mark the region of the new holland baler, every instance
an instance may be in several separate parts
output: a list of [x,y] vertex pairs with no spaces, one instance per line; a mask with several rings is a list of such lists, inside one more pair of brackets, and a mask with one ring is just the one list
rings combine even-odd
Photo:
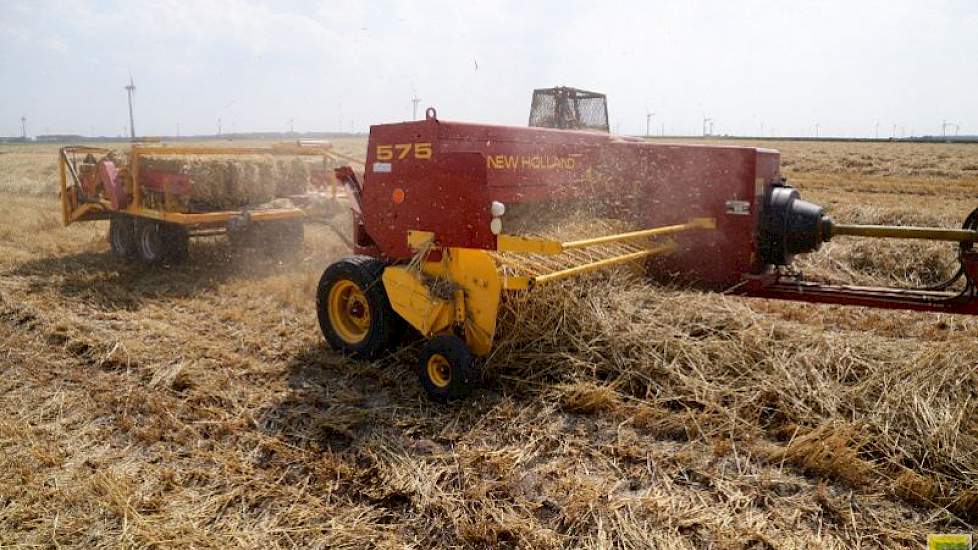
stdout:
[[[474,356],[486,356],[492,348],[500,302],[505,292],[520,291],[613,265],[638,262],[649,276],[701,289],[770,298],[968,314],[978,313],[974,282],[978,276],[978,255],[971,246],[978,237],[978,216],[971,214],[962,229],[871,226],[835,224],[820,207],[803,200],[780,174],[778,151],[748,147],[661,144],[589,132],[499,126],[441,121],[430,108],[422,121],[372,126],[363,182],[349,168],[336,171],[353,199],[355,255],[328,266],[320,281],[316,300],[320,325],[331,347],[362,360],[376,358],[393,347],[399,327],[406,323],[427,338],[418,363],[419,381],[431,398],[442,401],[466,396],[477,383]],[[960,268],[952,281],[926,290],[829,285],[800,280],[787,269],[795,255],[816,251],[824,241],[843,236],[945,240],[960,244]],[[583,208],[622,222],[623,231],[570,241],[520,234],[528,217],[562,208]]]

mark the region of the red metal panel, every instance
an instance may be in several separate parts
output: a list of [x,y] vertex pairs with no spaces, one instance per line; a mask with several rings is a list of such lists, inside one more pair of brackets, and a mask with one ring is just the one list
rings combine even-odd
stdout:
[[483,154],[487,172],[487,185],[493,200],[499,200],[505,203],[519,203],[581,196],[586,193],[585,183],[602,147],[609,143],[609,137],[603,134],[562,130],[482,125],[448,122],[439,124],[440,150]]
[[141,169],[139,172],[140,182],[143,187],[150,191],[163,193],[167,191],[176,195],[190,195],[192,191],[189,174],[169,172],[159,170]]
[[[445,122],[432,120],[377,126],[371,128],[363,193],[364,227],[384,257],[402,260],[411,256],[405,240],[408,229],[434,231],[441,245],[493,249],[496,240],[489,230],[489,204],[496,199],[508,205],[583,198],[607,204],[616,214],[626,217],[643,227],[681,223],[695,217],[716,217],[718,230],[678,236],[680,251],[661,262],[652,264],[652,273],[665,277],[674,276],[712,288],[726,288],[739,282],[743,274],[760,270],[755,253],[755,233],[764,185],[778,178],[778,153],[754,148],[655,144],[596,133]],[[430,150],[430,158],[417,154],[419,143],[423,152]],[[738,209],[728,212],[732,200]]]
[[[429,120],[372,127],[362,197],[363,221],[357,228],[358,250],[402,261],[412,256],[405,240],[410,229],[433,231],[443,246],[495,249],[495,237],[489,230],[491,201],[498,200],[508,205],[546,201],[594,200],[616,217],[624,217],[643,227],[677,224],[702,216],[716,219],[716,230],[689,232],[673,237],[680,246],[674,254],[649,262],[650,275],[663,279],[673,279],[711,289],[734,289],[744,295],[815,302],[973,314],[978,313],[978,304],[972,297],[936,292],[781,281],[760,260],[757,246],[759,221],[767,191],[780,180],[778,151],[741,147],[657,144],[593,133],[444,122]],[[973,279],[978,273],[978,255],[966,257],[966,270]]]
[[442,245],[493,249],[496,240],[489,230],[490,216],[487,192],[485,162],[480,154],[444,151],[439,148],[438,122],[428,121],[376,126],[371,127],[362,197],[363,224],[384,257],[402,260],[412,256],[406,240],[408,230],[422,230],[434,232]]
[[113,210],[119,210],[128,206],[129,198],[125,188],[121,180],[118,176],[118,170],[113,161],[103,159],[98,163],[96,179],[108,197]]

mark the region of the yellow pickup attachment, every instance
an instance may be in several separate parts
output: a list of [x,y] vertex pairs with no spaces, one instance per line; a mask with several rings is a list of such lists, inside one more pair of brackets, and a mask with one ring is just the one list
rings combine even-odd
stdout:
[[[640,239],[665,236],[696,229],[714,229],[716,225],[713,218],[697,218],[686,223],[575,241],[563,242],[541,238],[498,235],[496,251],[436,246],[435,233],[427,231],[409,231],[407,242],[419,254],[411,264],[386,267],[382,278],[392,308],[423,335],[429,337],[457,331],[464,334],[467,347],[476,355],[488,355],[493,342],[502,290],[520,290],[612,266],[671,252],[678,246],[669,238],[649,243]],[[429,261],[425,252],[436,247],[441,251],[441,260]]]

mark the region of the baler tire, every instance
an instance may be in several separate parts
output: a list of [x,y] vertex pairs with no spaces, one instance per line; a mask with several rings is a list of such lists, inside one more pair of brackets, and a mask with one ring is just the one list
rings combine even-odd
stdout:
[[[375,359],[390,349],[394,341],[394,332],[397,315],[390,305],[381,277],[386,266],[382,261],[367,256],[351,256],[334,263],[325,270],[319,282],[316,300],[317,312],[320,328],[326,340],[334,350],[357,359],[368,360]],[[360,326],[363,319],[356,314],[359,308],[361,317],[366,312],[366,325]]]
[[430,399],[442,403],[467,398],[479,384],[479,373],[474,363],[474,357],[462,339],[453,335],[441,335],[430,339],[422,349],[418,365],[418,374],[421,385]]
[[137,247],[135,226],[134,221],[131,217],[122,215],[113,215],[110,220],[110,224],[108,238],[112,255],[121,260],[130,260],[137,255]]

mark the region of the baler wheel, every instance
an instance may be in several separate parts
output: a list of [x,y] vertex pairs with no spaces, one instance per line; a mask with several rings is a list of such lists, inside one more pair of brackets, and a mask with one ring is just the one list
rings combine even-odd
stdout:
[[479,374],[474,364],[473,355],[461,338],[453,335],[441,335],[433,338],[424,345],[419,359],[418,372],[420,383],[427,394],[433,401],[442,402],[466,398],[478,385]]
[[379,260],[364,256],[352,256],[339,261],[329,266],[322,275],[317,292],[317,310],[320,327],[328,343],[336,350],[359,359],[374,359],[389,349],[393,342],[397,316],[391,307],[381,277],[386,264]]
[[112,254],[117,258],[124,260],[128,260],[136,256],[137,252],[136,232],[135,227],[134,220],[128,216],[120,215],[113,215],[110,220],[109,234],[108,238]]

